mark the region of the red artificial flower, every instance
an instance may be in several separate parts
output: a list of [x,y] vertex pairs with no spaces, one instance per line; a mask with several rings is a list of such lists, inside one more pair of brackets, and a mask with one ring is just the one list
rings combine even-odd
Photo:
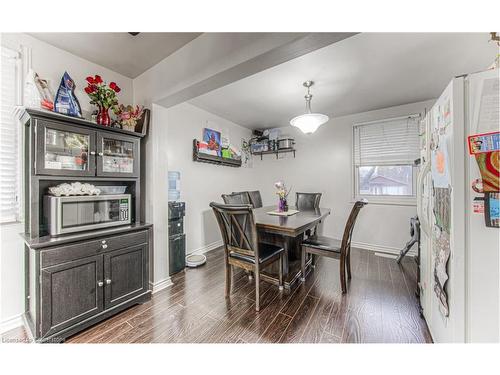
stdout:
[[102,78],[98,75],[95,75],[94,82],[94,83],[99,84],[103,82]]
[[121,90],[117,85],[115,82],[111,82],[109,85],[111,89],[115,91],[117,93],[121,91]]
[[84,91],[88,94],[90,94],[94,92],[95,90],[95,88],[91,86],[88,86],[84,88]]
[[90,77],[86,77],[86,81],[90,84],[94,84],[95,82],[93,77],[89,76]]

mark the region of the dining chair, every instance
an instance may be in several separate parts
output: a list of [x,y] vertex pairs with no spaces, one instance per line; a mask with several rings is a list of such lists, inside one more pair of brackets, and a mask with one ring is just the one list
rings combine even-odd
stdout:
[[313,210],[317,208],[319,208],[320,201],[322,194],[323,193],[310,193],[296,192],[296,203],[295,205],[299,211],[302,210]]
[[253,208],[260,208],[263,206],[260,191],[256,190],[258,191],[235,192],[231,193],[234,194],[243,193],[247,193],[249,198],[250,203],[252,204]]
[[251,204],[250,199],[248,192],[238,192],[234,193],[234,192],[231,194],[224,194],[223,193],[222,198],[225,204],[233,204],[237,205],[246,204]]
[[269,244],[260,243],[258,240],[258,235],[251,204],[241,205],[221,204],[213,202],[209,204],[213,210],[215,215],[223,238],[224,246],[225,268],[225,294],[226,298],[230,296],[231,284],[231,267],[235,266],[254,273],[256,296],[256,311],[260,311],[260,270],[275,261],[279,260],[279,289],[283,290],[284,248]]
[[301,245],[302,249],[301,256],[301,271],[302,273],[301,280],[305,282],[305,273],[306,255],[307,253],[319,256],[324,256],[336,259],[340,259],[340,279],[342,292],[344,295],[347,291],[346,284],[346,269],[348,279],[351,280],[351,241],[353,229],[359,212],[363,206],[367,204],[367,200],[360,200],[355,203],[348,218],[341,241],[328,237],[315,235],[310,237],[303,241]]
[[[295,207],[296,205],[297,210],[301,211],[308,210],[313,210],[319,208],[320,201],[323,193],[310,193],[296,192],[296,202]],[[315,227],[305,233],[307,237],[317,234],[318,226],[316,225]],[[315,264],[316,259],[314,259],[312,264]]]

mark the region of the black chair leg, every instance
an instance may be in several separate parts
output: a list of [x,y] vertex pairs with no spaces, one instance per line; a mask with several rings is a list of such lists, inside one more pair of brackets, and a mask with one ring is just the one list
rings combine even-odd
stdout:
[[345,256],[343,255],[341,255],[340,260],[340,278],[342,294],[344,294],[347,292],[346,285],[346,267]]
[[279,269],[279,290],[283,290],[283,276],[284,260],[283,251],[280,255],[279,262],[280,262]]
[[304,282],[305,280],[305,272],[306,254],[307,254],[305,249],[306,248],[302,247],[301,252],[301,281]]
[[255,304],[256,303],[255,307],[257,312],[261,311],[260,310],[260,273],[258,269],[257,270],[256,268],[254,277],[255,279],[256,300]]
[[225,276],[226,280],[225,290],[225,296],[226,298],[230,296],[231,286],[231,266],[227,260],[226,259],[225,269],[226,267],[226,272]]
[[350,250],[349,250],[346,261],[347,274],[348,280],[351,280],[351,257]]

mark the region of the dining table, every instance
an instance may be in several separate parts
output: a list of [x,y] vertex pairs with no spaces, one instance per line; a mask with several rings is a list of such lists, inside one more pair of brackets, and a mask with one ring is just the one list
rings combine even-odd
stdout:
[[[253,210],[255,223],[258,231],[259,242],[281,246],[285,249],[283,276],[284,288],[289,291],[295,286],[301,275],[301,244],[307,234],[314,230],[331,212],[331,209],[322,207],[314,209],[304,210],[299,210],[293,206],[289,207],[290,212],[299,211],[292,215],[276,214],[276,206],[266,206]],[[262,280],[278,285],[279,283],[279,262],[274,262],[262,270],[261,275]],[[311,270],[312,262],[312,258],[308,258],[306,265],[306,275]]]

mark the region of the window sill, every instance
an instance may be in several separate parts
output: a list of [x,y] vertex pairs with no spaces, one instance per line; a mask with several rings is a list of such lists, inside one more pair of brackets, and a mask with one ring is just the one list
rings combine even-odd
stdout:
[[369,205],[379,205],[402,206],[411,206],[416,207],[417,203],[416,198],[410,199],[392,199],[388,198],[386,199],[382,198],[364,197],[356,197],[355,199],[350,202],[353,203],[358,200],[365,199],[367,200]]

